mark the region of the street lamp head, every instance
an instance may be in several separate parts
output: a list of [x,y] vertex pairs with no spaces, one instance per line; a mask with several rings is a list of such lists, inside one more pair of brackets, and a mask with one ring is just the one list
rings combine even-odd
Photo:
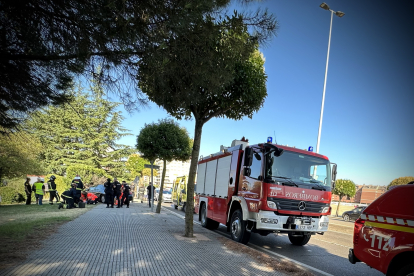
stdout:
[[330,10],[330,7],[324,2],[319,6],[323,9],[326,10]]
[[342,17],[346,14],[340,11],[338,11],[334,13],[339,17]]

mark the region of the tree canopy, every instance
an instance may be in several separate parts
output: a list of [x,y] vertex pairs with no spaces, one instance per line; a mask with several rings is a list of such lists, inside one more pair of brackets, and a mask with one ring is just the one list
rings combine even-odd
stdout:
[[397,178],[390,182],[391,183],[387,186],[387,190],[388,190],[393,186],[400,185],[404,185],[410,182],[414,181],[414,177],[412,176],[404,176],[406,177],[401,177]]
[[335,187],[332,193],[339,196],[339,200],[338,207],[336,211],[336,216],[338,216],[339,205],[341,201],[342,197],[346,196],[351,197],[355,196],[356,192],[356,187],[355,183],[352,180],[340,179],[335,182]]
[[123,118],[120,111],[116,111],[117,103],[113,103],[105,99],[101,88],[97,83],[88,94],[79,86],[72,88],[70,92],[73,96],[73,100],[68,104],[56,107],[50,106],[33,114],[33,115],[26,125],[28,130],[38,137],[42,143],[43,149],[41,153],[42,159],[46,166],[47,172],[60,175],[64,175],[67,171],[67,168],[74,165],[83,165],[98,169],[103,169],[113,176],[124,177],[126,170],[123,160],[132,153],[132,149],[128,146],[117,144],[117,140],[125,135],[129,135],[121,125]]
[[[138,103],[145,103],[146,99],[136,87],[135,78],[141,55],[156,46],[163,45],[164,41],[185,31],[207,15],[215,14],[218,21],[225,16],[219,16],[220,10],[229,4],[231,0],[169,0],[165,1],[135,0],[103,0],[87,1],[71,0],[65,1],[43,0],[29,0],[25,1],[0,1],[0,57],[0,76],[0,126],[13,129],[27,113],[45,105],[66,103],[71,97],[66,92],[74,77],[87,73],[91,73],[109,88],[120,96],[128,109],[135,107]],[[273,16],[259,11],[244,18],[241,23],[249,22],[251,27],[258,29],[258,39],[275,30]],[[130,89],[125,90],[125,83]]]
[[182,161],[188,160],[191,155],[191,146],[192,142],[185,128],[181,128],[177,123],[170,119],[159,120],[159,123],[146,124],[137,137],[137,149],[147,158],[152,161],[156,159],[163,160],[163,169],[160,188],[160,192],[158,204],[156,212],[160,214],[162,198],[162,193],[164,185],[164,180],[166,172],[167,161],[177,160]]
[[19,132],[9,134],[4,136],[0,135],[0,181],[6,178],[12,178],[25,176],[28,174],[42,174],[44,170],[39,157],[41,150],[41,143],[37,137],[24,132],[19,131]]
[[[194,194],[194,182],[201,140],[202,126],[213,117],[222,117],[239,120],[245,116],[250,117],[261,108],[267,95],[266,84],[267,77],[264,70],[264,59],[258,49],[257,39],[249,34],[247,26],[240,24],[241,18],[236,13],[233,17],[229,17],[220,23],[215,22],[212,18],[207,17],[191,28],[187,33],[173,37],[152,52],[144,55],[141,60],[138,76],[139,84],[143,92],[147,94],[150,100],[163,107],[169,113],[178,119],[188,119],[194,116],[195,122],[194,142],[191,160],[187,194]],[[193,232],[192,227],[193,221],[192,217],[194,205],[193,198],[189,197],[186,210],[186,220],[185,235],[191,237]]]
[[144,164],[150,164],[150,162],[138,154],[131,154],[128,158],[127,163],[126,161],[126,166],[132,177],[133,178],[135,178],[137,176],[143,177]]

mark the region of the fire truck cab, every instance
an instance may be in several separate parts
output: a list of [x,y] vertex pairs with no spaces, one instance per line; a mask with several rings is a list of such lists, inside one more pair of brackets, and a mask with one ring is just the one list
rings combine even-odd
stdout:
[[389,276],[395,275],[400,276],[414,275],[414,184],[406,184],[408,185],[395,186],[375,200],[363,211],[359,219],[356,220],[354,227],[353,248],[349,250],[349,261],[353,264],[360,261],[364,262],[369,266],[378,270]]
[[248,242],[251,233],[266,235],[270,233],[287,233],[293,245],[305,245],[313,234],[322,234],[328,230],[331,196],[331,191],[333,187],[336,175],[336,165],[331,169],[331,164],[326,156],[290,147],[266,143],[249,146],[247,142],[234,140],[232,146],[228,148],[222,146],[222,150],[207,157],[201,157],[198,164],[195,209],[199,216],[202,226],[211,229],[217,229],[220,223],[227,226],[233,240],[244,243]]

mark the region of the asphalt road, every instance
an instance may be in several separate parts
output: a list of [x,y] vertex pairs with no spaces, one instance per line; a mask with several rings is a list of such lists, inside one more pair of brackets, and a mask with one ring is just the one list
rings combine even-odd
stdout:
[[[257,234],[252,233],[248,246],[264,252],[277,258],[285,257],[301,263],[309,270],[316,275],[356,275],[360,276],[365,275],[385,275],[380,272],[367,266],[363,263],[351,264],[348,260],[348,250],[352,247],[353,229],[353,222],[345,222],[338,218],[331,218],[330,221],[329,231],[323,235],[313,235],[308,244],[304,246],[293,246],[290,242],[286,234],[277,235],[273,234],[264,237]],[[179,215],[184,216],[184,212],[179,209],[175,210],[170,203],[164,203],[162,206]],[[215,231],[230,239],[230,235],[223,224]],[[198,222],[198,215],[194,215],[194,221]]]

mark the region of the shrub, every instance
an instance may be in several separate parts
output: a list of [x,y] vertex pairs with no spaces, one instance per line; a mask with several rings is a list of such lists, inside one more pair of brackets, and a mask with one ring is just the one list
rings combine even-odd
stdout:
[[15,189],[11,187],[0,187],[0,192],[1,200],[2,198],[1,204],[12,204],[12,203],[25,201],[25,197]]

